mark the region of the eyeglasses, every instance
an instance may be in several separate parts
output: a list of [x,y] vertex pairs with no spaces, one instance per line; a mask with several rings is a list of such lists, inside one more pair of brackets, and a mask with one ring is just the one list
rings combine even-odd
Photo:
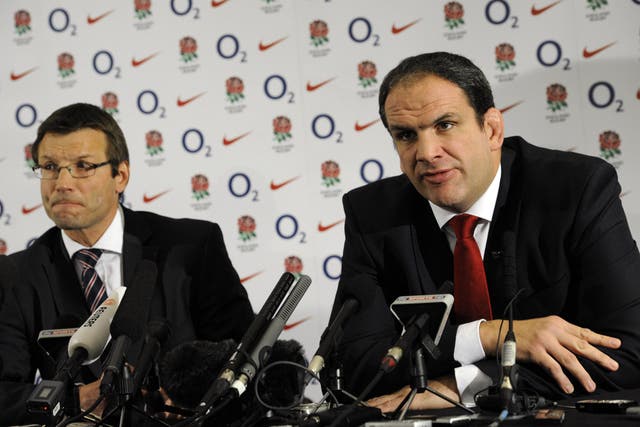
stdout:
[[53,180],[59,177],[61,169],[66,169],[73,178],[86,178],[95,175],[97,168],[110,164],[110,159],[104,162],[96,164],[83,161],[79,161],[74,164],[66,166],[60,166],[54,163],[48,163],[44,165],[37,165],[32,168],[33,172],[39,179],[48,180]]

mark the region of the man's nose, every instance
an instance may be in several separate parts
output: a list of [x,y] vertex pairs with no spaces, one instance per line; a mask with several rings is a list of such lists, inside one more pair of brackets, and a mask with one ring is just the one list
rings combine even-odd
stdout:
[[418,140],[416,146],[416,156],[417,160],[422,161],[431,162],[435,159],[441,157],[442,153],[442,147],[440,141],[427,131],[423,131],[418,136]]

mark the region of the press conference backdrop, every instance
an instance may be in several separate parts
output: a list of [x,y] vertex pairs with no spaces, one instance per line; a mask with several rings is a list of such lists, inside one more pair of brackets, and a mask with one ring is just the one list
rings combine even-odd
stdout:
[[221,225],[230,256],[257,310],[284,269],[309,275],[314,282],[281,337],[300,340],[310,357],[326,324],[341,268],[344,217],[340,197],[350,189],[399,173],[398,158],[377,113],[377,96],[382,77],[405,56],[441,49],[466,55],[483,69],[494,89],[497,106],[505,113],[506,135],[517,134],[538,145],[602,157],[616,167],[622,186],[621,197],[636,237],[640,232],[640,0],[494,0],[490,1],[382,0],[63,0],[45,1],[1,0],[0,5],[0,113],[2,142],[0,146],[0,252],[12,253],[23,249],[52,224],[41,207],[38,180],[32,176],[30,149],[38,124],[56,108],[79,101],[97,104],[113,115],[126,134],[131,156],[131,180],[124,204],[170,216],[203,218]]

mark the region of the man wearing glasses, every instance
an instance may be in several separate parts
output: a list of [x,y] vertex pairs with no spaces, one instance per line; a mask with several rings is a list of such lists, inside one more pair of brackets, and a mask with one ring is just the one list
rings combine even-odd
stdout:
[[[214,341],[232,338],[238,342],[253,318],[252,307],[227,254],[220,228],[211,222],[186,219],[173,219],[146,212],[135,212],[121,206],[119,200],[127,185],[130,175],[128,151],[121,129],[109,114],[90,104],[73,104],[57,110],[40,125],[32,150],[35,163],[34,172],[40,179],[42,200],[47,214],[56,225],[41,236],[27,249],[9,256],[19,271],[18,283],[10,283],[0,313],[0,424],[27,423],[26,405],[37,370],[45,379],[55,375],[55,363],[36,343],[40,330],[72,326],[59,323],[71,317],[82,323],[109,296],[120,286],[129,286],[139,264],[145,259],[157,265],[158,275],[150,305],[148,319],[165,318],[172,327],[168,347],[181,342],[199,339]],[[76,393],[80,409],[88,408],[99,395],[99,369],[83,373]],[[85,280],[86,271],[96,272],[89,280]]]

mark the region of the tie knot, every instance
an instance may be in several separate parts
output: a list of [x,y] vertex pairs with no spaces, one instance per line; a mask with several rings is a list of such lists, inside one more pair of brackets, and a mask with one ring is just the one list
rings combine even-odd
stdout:
[[476,226],[479,220],[479,218],[475,216],[467,214],[460,214],[451,219],[449,223],[455,234],[457,240],[464,239],[473,238],[473,233]]
[[100,249],[81,249],[74,254],[74,258],[81,266],[83,270],[90,268],[94,268],[103,251]]

